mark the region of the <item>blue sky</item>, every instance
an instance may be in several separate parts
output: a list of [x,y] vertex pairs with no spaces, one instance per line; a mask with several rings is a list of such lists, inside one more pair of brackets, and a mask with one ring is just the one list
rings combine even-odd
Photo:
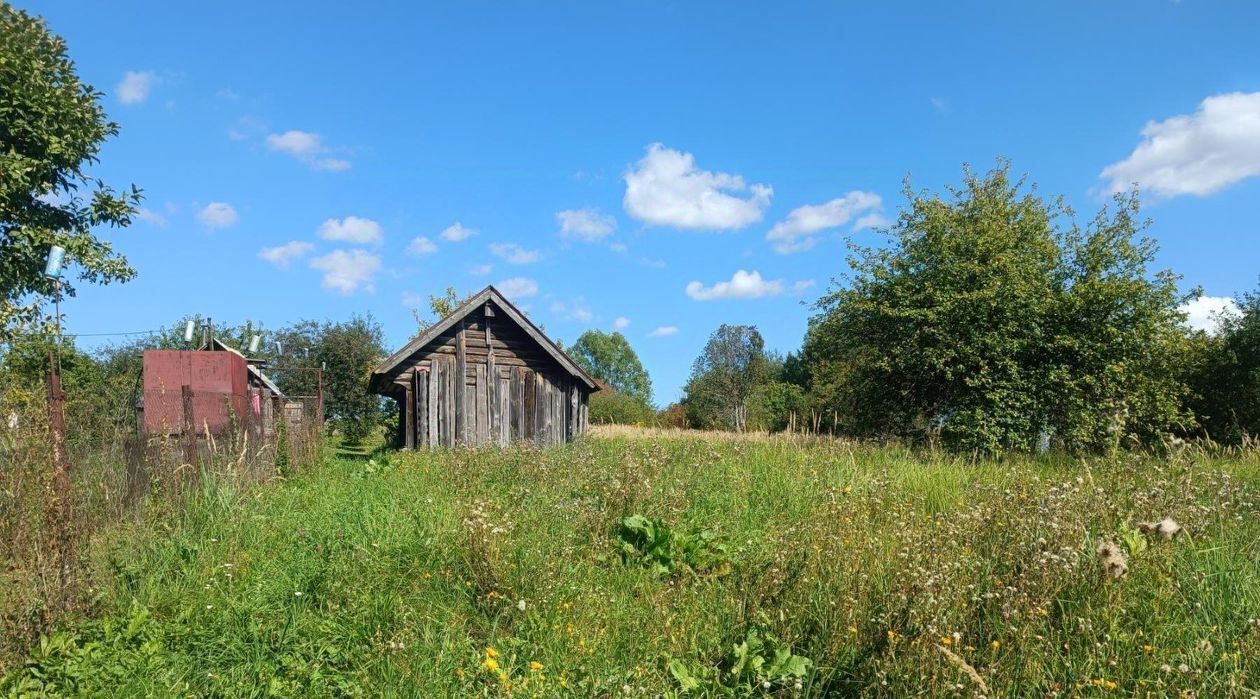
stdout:
[[1063,194],[1086,220],[1113,186],[1141,181],[1161,259],[1214,300],[1256,287],[1260,266],[1260,40],[1260,3],[1150,1],[1097,3],[402,3],[359,6],[307,3],[18,2],[65,37],[83,78],[104,92],[107,111],[123,128],[93,172],[115,186],[137,183],[146,193],[144,219],[110,236],[140,272],[126,285],[84,288],[66,306],[69,333],[147,330],[192,313],[277,327],[301,318],[339,318],[370,310],[383,324],[392,350],[415,328],[407,303],[454,285],[466,293],[495,282],[559,339],[570,342],[587,327],[624,330],[652,375],[660,404],[675,400],[706,337],[721,323],[755,323],[773,349],[798,348],[812,301],[846,268],[844,237],[875,243],[868,226],[896,217],[903,177],[931,190],[959,180],[964,161],[986,170],[1001,155],[1048,193]]

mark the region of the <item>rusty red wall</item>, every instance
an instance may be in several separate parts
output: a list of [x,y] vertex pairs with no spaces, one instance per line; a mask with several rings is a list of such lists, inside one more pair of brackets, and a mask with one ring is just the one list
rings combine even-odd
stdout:
[[196,430],[199,434],[207,428],[213,433],[220,433],[230,425],[232,410],[238,418],[245,416],[248,408],[248,369],[244,358],[232,352],[214,351],[146,350],[143,354],[143,369],[144,427],[148,434],[170,434],[182,432],[183,412],[182,386],[188,385],[193,391],[193,414]]

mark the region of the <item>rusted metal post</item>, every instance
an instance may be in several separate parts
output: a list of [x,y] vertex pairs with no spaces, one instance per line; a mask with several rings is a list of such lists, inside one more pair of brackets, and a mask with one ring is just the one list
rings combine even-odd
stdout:
[[57,556],[63,582],[69,580],[71,551],[71,518],[72,512],[70,466],[66,445],[64,410],[65,393],[62,386],[60,374],[55,363],[51,363],[47,384],[48,394],[49,428],[53,457],[54,476],[53,481],[54,501],[51,516],[57,547]]
[[184,447],[184,460],[189,466],[196,463],[196,429],[193,411],[193,392],[190,386],[186,384],[181,387],[183,422],[182,428]]
[[315,369],[317,373],[318,393],[318,409],[317,424],[320,430],[322,430],[325,413],[323,385],[323,367]]

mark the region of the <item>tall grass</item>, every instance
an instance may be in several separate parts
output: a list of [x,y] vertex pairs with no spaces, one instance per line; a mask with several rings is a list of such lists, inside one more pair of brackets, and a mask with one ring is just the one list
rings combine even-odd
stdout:
[[[216,492],[228,502],[237,502],[246,488],[275,478],[282,463],[274,442],[244,431],[199,439],[191,464],[185,461],[189,452],[178,438],[155,437],[142,441],[137,437],[135,395],[77,391],[69,393],[66,405],[67,447],[71,469],[70,517],[64,528],[53,526],[49,516],[54,507],[52,450],[48,426],[48,408],[44,393],[8,383],[0,374],[0,675],[20,661],[41,636],[64,621],[99,612],[102,598],[98,585],[99,576],[88,560],[98,537],[124,521],[205,514],[208,492]],[[184,509],[189,497],[199,503],[191,509]],[[306,439],[298,446],[305,447],[317,440]]]
[[[755,439],[723,440],[625,433],[552,450],[462,450],[341,458],[268,489],[239,489],[208,478],[184,505],[101,531],[89,551],[97,610],[50,635],[0,685],[10,695],[71,694],[237,696],[1123,696],[1253,696],[1260,684],[1260,459],[1253,451],[1211,456],[1195,451],[1083,461],[1022,459],[974,463],[900,449],[821,440]],[[619,537],[625,517],[637,514],[659,521],[672,532],[653,568]],[[1129,576],[1106,583],[1093,548],[1103,538],[1117,542],[1128,556]],[[1171,541],[1142,539],[1132,524],[1167,515],[1186,525],[1187,534]],[[689,565],[698,546],[723,565]]]

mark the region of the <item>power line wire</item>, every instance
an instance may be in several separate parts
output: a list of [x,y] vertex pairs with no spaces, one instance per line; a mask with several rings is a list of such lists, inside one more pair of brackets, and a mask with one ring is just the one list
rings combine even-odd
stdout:
[[[163,329],[150,330],[123,332],[87,333],[78,333],[74,334],[66,333],[61,334],[62,338],[79,337],[99,337],[118,336],[147,335],[167,332]],[[17,335],[23,337],[56,337],[57,333],[18,333]]]

